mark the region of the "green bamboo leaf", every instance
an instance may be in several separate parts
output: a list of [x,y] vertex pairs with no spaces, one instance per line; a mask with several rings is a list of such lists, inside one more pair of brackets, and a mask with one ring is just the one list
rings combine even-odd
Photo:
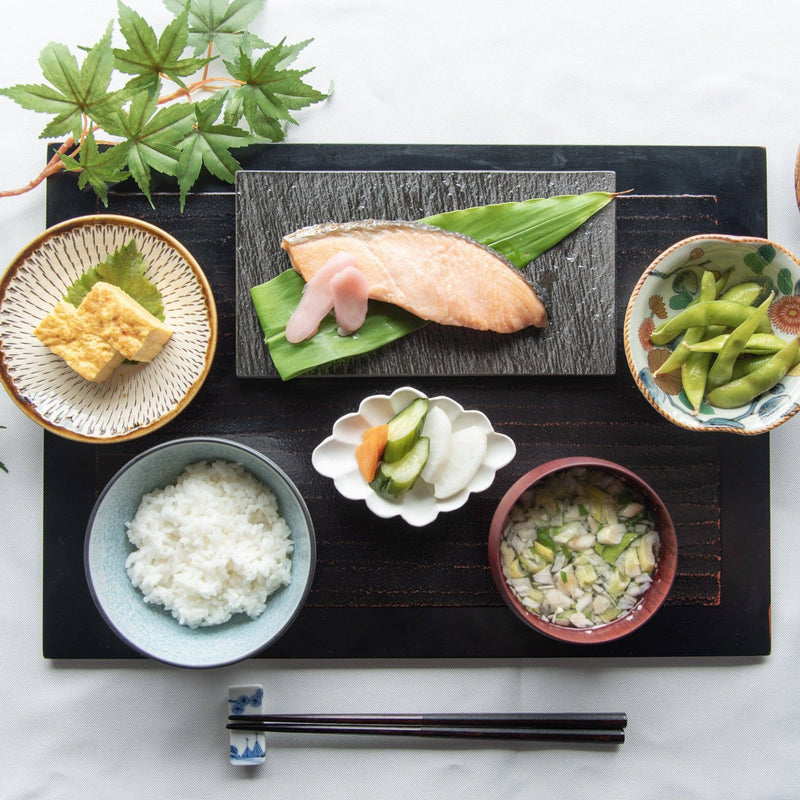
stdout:
[[[376,349],[422,327],[428,323],[395,306],[370,301],[367,320],[356,338],[338,336],[335,320],[326,318],[313,338],[299,344],[289,344],[285,338],[285,327],[302,294],[304,281],[294,270],[288,270],[272,280],[251,289],[251,296],[274,364],[284,381],[332,362]],[[520,268],[542,253],[570,234],[617,195],[604,192],[596,192],[589,195],[565,196],[483,206],[428,217],[419,221],[469,236],[482,244],[493,247]],[[378,315],[372,327],[373,314]]]
[[318,333],[310,339],[298,344],[289,343],[285,337],[285,328],[302,292],[304,281],[298,273],[290,269],[268,282],[252,288],[251,295],[271,357],[282,380],[289,380],[323,365],[369,352],[423,327],[427,322],[396,306],[370,300],[368,317],[356,336],[339,336],[335,319],[328,317],[321,323]]
[[498,251],[520,269],[562,240],[608,204],[617,195],[607,192],[592,192],[579,195],[564,195],[547,198],[535,198],[522,202],[495,204],[448,212],[425,218],[422,222],[467,235]]

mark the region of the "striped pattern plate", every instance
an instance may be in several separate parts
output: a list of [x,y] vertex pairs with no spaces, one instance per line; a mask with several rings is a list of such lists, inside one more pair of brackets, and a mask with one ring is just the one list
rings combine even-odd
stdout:
[[[155,226],[132,218],[112,215],[94,215],[70,220],[46,230],[17,255],[0,282],[0,379],[16,404],[29,416],[51,432],[79,441],[112,442],[139,437],[165,424],[183,410],[199,390],[211,366],[217,339],[217,314],[212,291],[198,263],[178,241]],[[64,296],[68,287],[88,268],[97,264],[133,237],[148,266],[147,275],[162,294],[166,322],[175,333],[151,363],[121,365],[106,383],[93,383],[82,378],[32,334],[37,325]]]

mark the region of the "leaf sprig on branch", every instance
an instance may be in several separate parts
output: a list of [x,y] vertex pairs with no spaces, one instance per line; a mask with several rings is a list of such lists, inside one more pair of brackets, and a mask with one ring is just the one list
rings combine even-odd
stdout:
[[[49,139],[66,137],[44,170],[25,187],[0,193],[0,198],[29,192],[49,176],[63,170],[77,172],[80,189],[89,185],[107,207],[107,185],[132,177],[150,202],[153,172],[178,179],[181,209],[204,168],[223,181],[232,182],[239,163],[230,151],[253,144],[283,141],[289,124],[298,124],[291,113],[321,101],[328,96],[303,81],[309,71],[288,68],[311,40],[289,45],[284,40],[273,46],[247,30],[262,10],[266,0],[163,0],[174,18],[159,35],[143,17],[119,0],[117,23],[127,48],[112,48],[112,22],[96,45],[79,48],[85,53],[82,62],[61,43],[47,44],[39,59],[45,83],[23,84],[1,89],[0,94],[30,110],[52,116],[40,136]],[[121,89],[110,90],[115,71],[130,77]],[[224,75],[211,74],[210,66],[225,68]]]

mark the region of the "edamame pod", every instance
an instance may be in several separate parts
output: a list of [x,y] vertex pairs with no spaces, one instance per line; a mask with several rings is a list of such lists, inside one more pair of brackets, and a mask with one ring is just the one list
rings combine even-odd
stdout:
[[733,267],[730,267],[721,273],[719,278],[715,282],[715,294],[713,299],[718,299],[720,298],[728,283],[733,272]]
[[681,368],[681,378],[683,390],[692,408],[692,414],[696,415],[699,411],[705,392],[709,369],[714,357],[712,353],[692,353]]
[[[785,347],[786,341],[773,334],[755,333],[749,337],[740,353],[755,355],[770,355]],[[693,352],[705,352],[719,354],[727,340],[730,334],[723,334],[691,344],[688,348]]]
[[777,384],[794,364],[800,350],[800,339],[795,338],[791,341],[780,351],[772,356],[760,367],[748,375],[731,381],[718,387],[708,394],[708,402],[719,408],[734,408],[745,405]]
[[[688,307],[674,317],[666,321],[651,334],[651,343],[656,346],[666,344],[688,328],[697,326],[720,325],[733,328],[737,327],[756,313],[756,309],[736,302],[721,300],[707,302]],[[757,328],[758,332],[772,332],[767,316],[759,324]]]
[[[732,379],[740,378],[750,374],[768,362],[770,358],[774,353],[759,355],[754,355],[750,357],[740,357],[735,364]],[[800,363],[800,353],[798,353],[794,363],[790,368],[790,371]],[[787,343],[781,339],[781,345],[783,346]]]
[[772,292],[767,299],[763,301],[754,314],[735,328],[728,337],[711,367],[707,379],[707,387],[710,391],[730,380],[735,362],[749,338],[756,330],[761,321],[767,318],[767,312],[774,296]]
[[[681,341],[664,363],[655,371],[654,375],[659,376],[679,369],[691,354],[690,345],[700,342],[708,334],[705,327],[699,326],[690,328],[686,331]],[[718,285],[713,272],[707,270],[702,274],[700,293],[693,303],[709,302],[717,297]]]
[[764,288],[761,284],[751,281],[747,281],[733,286],[726,290],[719,298],[723,300],[742,303],[746,305],[753,305],[764,292]]
[[656,377],[670,373],[680,368],[688,359],[695,350],[695,345],[701,344],[706,331],[705,327],[694,327],[688,329],[681,340],[664,363],[653,373]]

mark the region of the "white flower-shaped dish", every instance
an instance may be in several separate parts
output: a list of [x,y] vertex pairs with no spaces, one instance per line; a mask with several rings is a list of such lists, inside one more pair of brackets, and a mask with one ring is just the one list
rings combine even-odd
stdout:
[[316,447],[312,455],[312,465],[321,475],[333,479],[336,488],[343,497],[353,500],[364,500],[371,511],[381,518],[399,517],[412,526],[421,527],[432,523],[439,514],[461,508],[467,501],[470,494],[486,490],[493,482],[497,471],[511,462],[516,453],[516,446],[509,437],[495,432],[487,417],[477,410],[465,410],[460,404],[445,396],[429,398],[429,408],[440,407],[451,420],[454,432],[475,424],[487,433],[487,452],[479,469],[472,481],[464,490],[446,499],[438,500],[434,497],[432,487],[420,479],[411,491],[398,501],[392,501],[377,494],[364,479],[359,470],[355,456],[355,450],[362,440],[363,432],[370,427],[383,424],[418,397],[426,397],[423,393],[411,387],[401,387],[389,395],[375,395],[365,398],[360,404],[358,411],[341,417],[334,425],[332,434]]

